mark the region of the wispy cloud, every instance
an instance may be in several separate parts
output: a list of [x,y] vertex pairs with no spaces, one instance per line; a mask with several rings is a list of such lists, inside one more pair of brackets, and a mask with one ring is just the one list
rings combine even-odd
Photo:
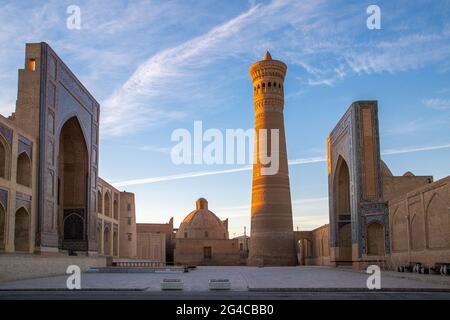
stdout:
[[[211,28],[208,32],[188,40],[176,46],[164,49],[151,56],[137,68],[127,81],[102,102],[102,132],[107,135],[122,135],[140,128],[149,127],[170,121],[183,119],[194,111],[190,107],[195,100],[200,102],[220,100],[222,85],[229,83],[223,79],[243,63],[247,63],[243,57],[253,56],[255,51],[259,57],[266,48],[274,46],[269,36],[265,44],[261,42],[264,37],[283,26],[295,16],[289,9],[295,2],[291,0],[276,0],[264,5],[256,4],[246,11],[223,23]],[[303,17],[315,9],[322,1],[308,2],[296,5],[296,9]],[[219,64],[226,60],[228,65],[225,69]],[[208,87],[208,95],[204,91],[204,87]],[[227,78],[234,79],[235,74]]]
[[150,145],[145,145],[147,146],[143,146],[139,147],[139,150],[142,151],[148,151],[153,152],[166,154],[170,154],[171,150],[171,148],[167,147],[162,147]]
[[129,180],[118,182],[113,183],[114,187],[119,187],[136,185],[149,184],[153,183],[184,179],[198,177],[214,175],[231,173],[251,170],[251,166],[248,166],[239,168],[209,171],[207,170],[194,172],[190,172],[182,174],[154,177],[139,179]]
[[[120,88],[104,101],[103,133],[118,135],[128,132],[129,128],[137,129],[144,126],[151,126],[161,122],[183,119],[189,115],[189,110],[179,107],[175,104],[161,112],[159,106],[165,94],[183,96],[188,92],[185,102],[191,100],[202,93],[189,84],[195,77],[197,86],[207,77],[209,87],[217,78],[210,66],[219,67],[221,61],[229,61],[229,68],[221,68],[220,72],[231,72],[226,69],[237,70],[230,67],[238,62],[249,64],[242,57],[254,57],[256,53],[260,55],[263,48],[275,48],[285,61],[292,65],[297,65],[304,69],[304,82],[311,86],[323,85],[330,86],[343,79],[349,74],[366,74],[387,72],[392,73],[420,68],[430,64],[446,61],[450,56],[449,32],[445,28],[428,32],[416,27],[417,21],[402,20],[407,24],[414,24],[414,28],[401,28],[381,38],[372,33],[365,28],[365,12],[361,8],[348,4],[338,7],[332,5],[325,6],[323,1],[303,1],[281,0],[263,4],[256,4],[241,14],[219,25],[202,35],[191,39],[177,46],[162,50],[148,58]],[[385,5],[386,10],[397,11]],[[284,36],[275,37],[276,32]]]
[[401,123],[396,123],[394,124],[396,125],[391,128],[387,129],[385,136],[392,135],[404,135],[411,134],[416,132],[425,126],[424,122],[420,120],[416,119],[417,120],[412,120],[407,122]]
[[450,109],[450,99],[430,98],[432,99],[426,99],[422,100],[422,102],[426,107],[439,110]]
[[[76,74],[102,103],[102,136],[132,134],[143,128],[149,128],[184,119],[213,104],[229,105],[230,91],[224,90],[251,62],[260,57],[264,49],[276,49],[277,55],[290,65],[301,68],[299,80],[303,88],[321,85],[330,86],[350,75],[388,72],[393,73],[434,65],[441,66],[450,60],[450,29],[448,25],[448,14],[440,14],[438,23],[427,26],[429,19],[436,21],[435,12],[444,12],[439,4],[429,12],[414,9],[414,5],[406,1],[404,6],[384,2],[383,25],[390,26],[388,30],[370,31],[365,27],[365,8],[352,2],[332,2],[320,0],[276,0],[259,4],[249,0],[250,8],[241,6],[242,11],[234,16],[229,13],[222,15],[229,20],[212,19],[188,10],[183,2],[160,2],[141,0],[129,3],[118,1],[81,1],[83,28],[78,32],[67,31],[65,27],[65,2],[53,1],[37,5],[10,1],[0,5],[0,21],[7,21],[0,31],[0,42],[10,44],[1,48],[0,74],[9,74],[8,83],[0,88],[0,96],[4,97],[0,109],[12,111],[15,99],[16,75],[15,69],[23,63],[17,54],[23,51],[23,42],[48,41],[71,67],[77,65]],[[447,100],[426,102],[430,107],[445,108]],[[420,13],[420,19],[409,14],[408,10]],[[185,28],[184,21],[196,21]],[[403,22],[398,26],[399,16]]]
[[[149,184],[167,181],[178,180],[198,177],[224,174],[233,173],[252,170],[252,165],[248,165],[242,167],[229,169],[217,170],[207,170],[192,172],[181,174],[163,176],[129,180],[112,183],[115,187],[119,187],[136,185]],[[311,157],[313,158],[308,158],[289,160],[288,163],[290,165],[295,165],[313,163],[322,162],[326,161],[326,157]]]
[[450,44],[448,43],[449,35],[445,32],[438,34],[428,34],[418,33],[401,36],[395,39],[390,39],[373,43],[368,43],[360,48],[350,51],[346,56],[346,61],[353,71],[357,73],[378,73],[387,72],[392,73],[414,69],[417,69],[438,61],[444,61],[449,56]]
[[148,120],[154,119],[158,122],[183,118],[184,113],[180,111],[161,110],[156,106],[149,105],[149,101],[160,94],[164,87],[171,87],[173,95],[181,93],[176,88],[179,81],[183,79],[186,81],[191,72],[204,66],[212,61],[204,56],[214,51],[216,58],[221,44],[232,35],[238,33],[247,21],[251,17],[258,11],[259,6],[255,6],[246,12],[221,25],[214,28],[207,33],[175,47],[163,50],[151,57],[138,68],[130,78],[103,103],[102,128],[106,134],[121,135],[126,129],[151,125]]
[[326,161],[326,157],[322,156],[323,157],[316,157],[304,158],[289,160],[288,163],[290,165],[306,164],[313,163],[322,162]]
[[[121,181],[112,183],[115,187],[119,187],[137,185],[157,183],[161,182],[185,179],[206,176],[226,174],[252,170],[252,165],[237,168],[220,170],[207,170],[174,175],[136,179]],[[428,151],[450,148],[450,144],[444,144],[442,145],[426,146],[391,149],[387,149],[381,152],[381,155],[391,155],[409,153]],[[325,162],[327,157],[323,156],[321,157],[315,157],[295,159],[287,161],[289,165],[298,165],[316,163]]]
[[441,145],[430,146],[414,147],[403,148],[391,149],[387,149],[385,150],[380,154],[385,155],[390,155],[408,153],[437,150],[450,148],[450,144],[445,144]]

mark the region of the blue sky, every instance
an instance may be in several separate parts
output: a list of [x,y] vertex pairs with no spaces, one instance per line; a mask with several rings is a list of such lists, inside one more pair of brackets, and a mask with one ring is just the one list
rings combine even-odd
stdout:
[[[375,99],[379,101],[381,145],[384,160],[396,176],[410,170],[417,175],[432,175],[438,179],[450,174],[450,5],[449,1],[264,1],[50,1],[2,1],[0,5],[0,40],[3,44],[0,49],[0,112],[7,116],[13,111],[17,92],[17,69],[23,67],[24,47],[25,42],[48,42],[102,105],[100,175],[109,182],[118,183],[122,189],[136,193],[138,222],[167,222],[173,215],[176,226],[194,207],[194,201],[201,196],[209,199],[210,209],[223,219],[230,218],[230,236],[242,234],[244,226],[250,227],[251,170],[222,172],[243,167],[238,165],[173,165],[169,152],[175,143],[170,140],[171,133],[178,128],[193,129],[194,120],[202,120],[204,128],[230,129],[237,128],[249,129],[253,126],[252,85],[248,70],[250,65],[261,58],[266,50],[289,66],[285,86],[285,120],[288,151],[295,226],[304,231],[328,222],[327,178],[325,161],[305,161],[325,157],[325,138],[351,103],[359,99]],[[381,9],[381,30],[368,30],[366,7],[376,3]],[[70,30],[66,27],[67,7],[73,4],[81,8],[81,30]],[[126,185],[128,180],[154,178],[152,183]]]

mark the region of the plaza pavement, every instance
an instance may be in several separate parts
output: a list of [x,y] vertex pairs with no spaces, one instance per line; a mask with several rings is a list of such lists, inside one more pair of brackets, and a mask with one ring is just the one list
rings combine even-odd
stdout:
[[[311,266],[283,267],[229,267],[211,266],[207,267],[199,267],[187,273],[82,273],[81,278],[81,290],[118,291],[136,291],[161,292],[161,281],[166,278],[182,279],[184,283],[184,292],[200,293],[208,291],[208,280],[213,279],[229,279],[231,283],[231,291],[243,294],[248,291],[259,292],[281,292],[285,291],[314,292],[325,291],[323,292],[343,291],[354,292],[367,290],[366,282],[369,275],[363,272],[357,272],[347,269]],[[431,292],[447,292],[450,297],[450,277],[438,275],[425,275],[390,272],[381,272],[381,286],[383,291],[412,292],[416,291]],[[68,276],[58,276],[17,281],[0,283],[0,289],[4,295],[7,291],[60,290],[66,290],[66,281]]]

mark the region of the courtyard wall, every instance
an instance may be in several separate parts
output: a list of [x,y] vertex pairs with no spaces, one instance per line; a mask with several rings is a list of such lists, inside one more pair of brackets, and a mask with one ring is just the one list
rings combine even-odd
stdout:
[[79,266],[82,272],[87,270],[91,267],[106,267],[106,257],[100,257],[77,256],[49,255],[23,254],[0,254],[0,282],[34,278],[61,275],[66,274],[67,267],[71,265],[75,265]]

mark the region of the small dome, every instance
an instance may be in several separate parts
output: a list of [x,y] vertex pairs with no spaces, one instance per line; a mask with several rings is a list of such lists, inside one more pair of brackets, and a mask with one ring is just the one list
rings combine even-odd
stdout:
[[197,198],[196,205],[196,209],[208,209],[208,201],[204,198],[199,198],[198,200]]
[[182,222],[176,234],[176,238],[181,239],[185,238],[190,239],[228,239],[228,231],[226,226],[212,211],[208,210],[208,204],[207,200],[203,198],[199,198],[196,202],[196,209],[187,215]]
[[269,51],[266,51],[266,52],[263,57],[263,60],[272,60],[272,59],[271,55]]

